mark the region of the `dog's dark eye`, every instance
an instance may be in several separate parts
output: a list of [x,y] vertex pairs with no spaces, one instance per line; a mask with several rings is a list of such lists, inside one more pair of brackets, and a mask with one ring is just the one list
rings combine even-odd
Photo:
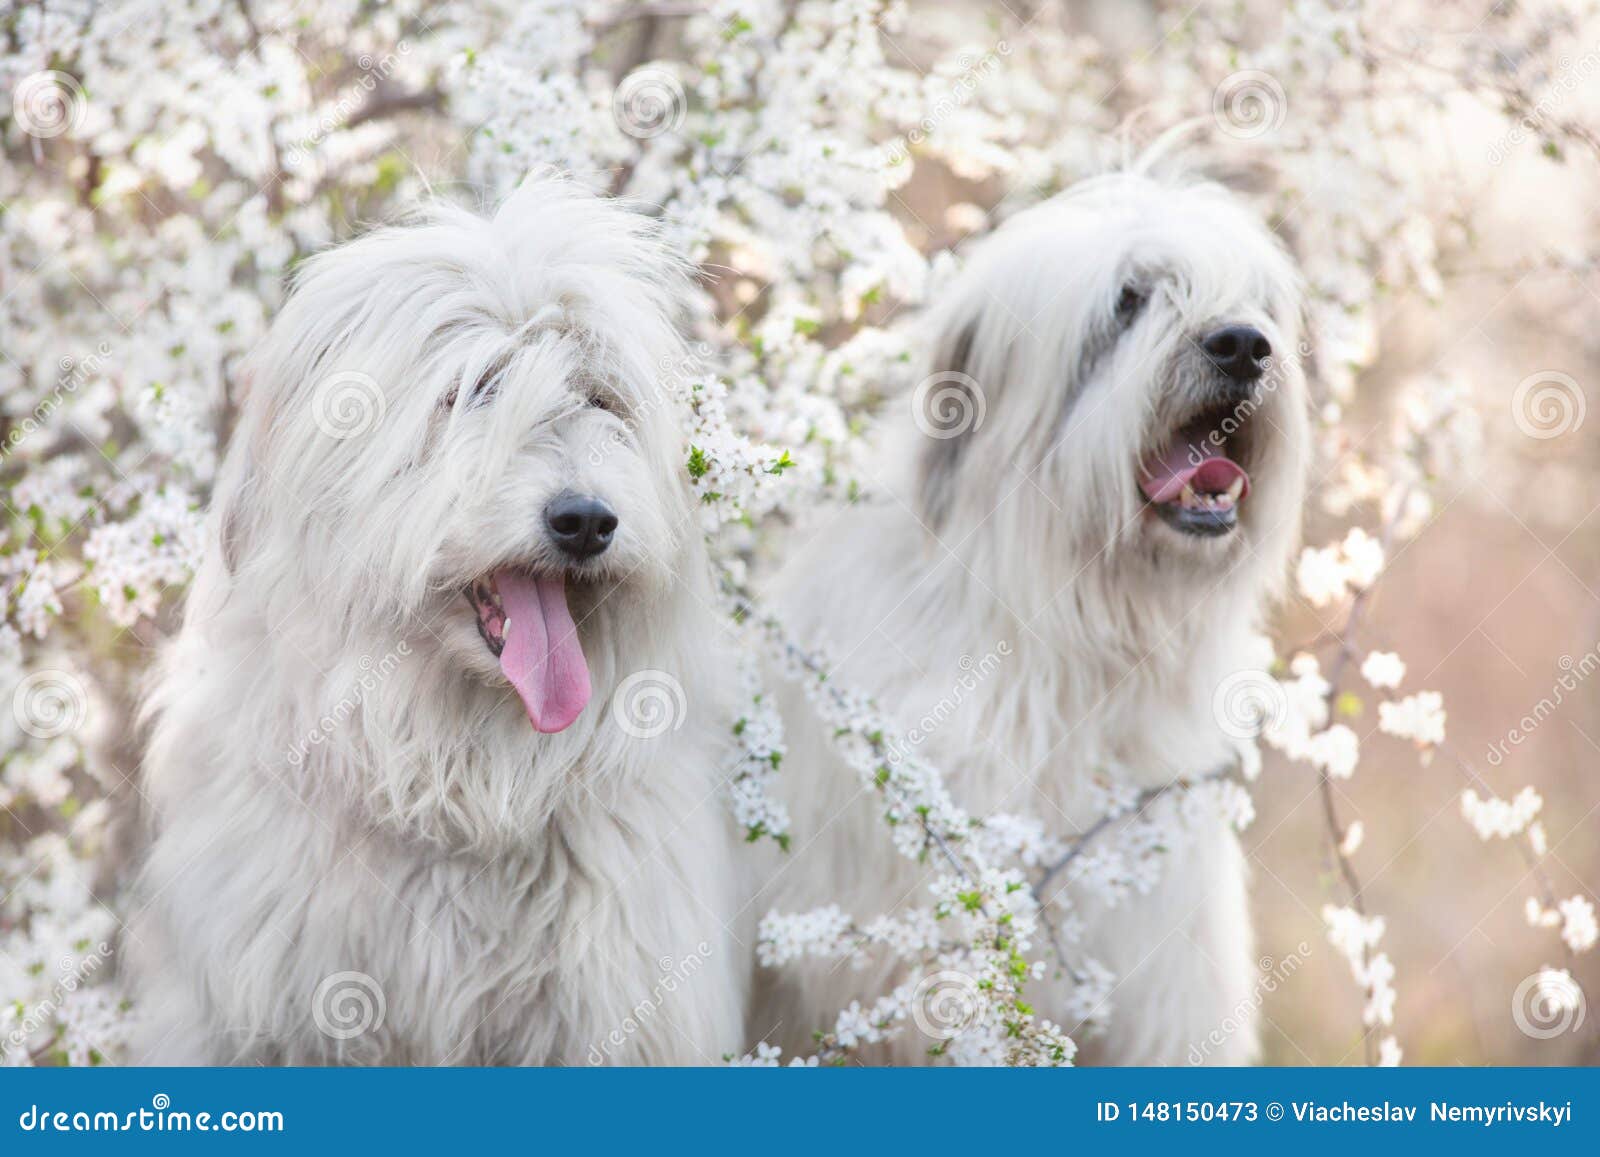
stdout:
[[599,393],[592,393],[586,397],[586,403],[589,407],[610,413],[617,413],[617,408],[609,397]]
[[1115,316],[1119,325],[1125,326],[1131,323],[1142,310],[1148,299],[1148,294],[1135,285],[1127,284],[1122,287],[1115,308]]
[[[491,366],[481,374],[468,391],[467,408],[472,409],[486,404],[494,398],[499,388],[505,365],[503,361]],[[459,395],[459,386],[451,388],[441,401],[441,407],[446,410],[454,409]]]
[[474,384],[468,397],[468,408],[485,404],[492,400],[498,391],[504,365],[495,365],[484,373]]

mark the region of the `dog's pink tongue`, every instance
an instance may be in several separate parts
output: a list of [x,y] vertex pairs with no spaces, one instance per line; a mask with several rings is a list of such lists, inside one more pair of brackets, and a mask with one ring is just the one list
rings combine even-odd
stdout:
[[518,693],[536,730],[544,734],[562,731],[573,723],[591,697],[590,675],[568,606],[562,578],[535,578],[513,571],[496,571],[494,579],[507,622],[504,645],[500,655],[501,670]]
[[1198,445],[1180,438],[1164,453],[1154,455],[1142,464],[1140,484],[1149,501],[1163,504],[1178,498],[1187,483],[1198,492],[1219,493],[1226,491],[1236,479],[1242,478],[1245,483],[1240,498],[1249,494],[1249,480],[1247,472],[1231,459],[1220,455],[1202,440]]

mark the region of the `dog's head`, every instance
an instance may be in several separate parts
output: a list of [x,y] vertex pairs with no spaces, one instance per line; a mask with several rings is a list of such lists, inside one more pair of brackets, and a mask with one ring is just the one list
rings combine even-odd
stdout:
[[1093,179],[1012,219],[983,244],[931,318],[934,350],[915,415],[924,432],[918,490],[927,517],[958,536],[986,521],[1027,540],[1029,557],[1067,562],[1135,554],[1170,571],[1172,559],[1218,561],[1258,553],[1280,571],[1298,531],[1309,435],[1299,330],[1299,279],[1289,256],[1261,221],[1232,194],[1215,184],[1165,182],[1134,173]]
[[389,628],[484,680],[514,687],[538,731],[560,731],[572,723],[592,693],[585,647],[604,635],[620,607],[669,588],[690,528],[690,506],[674,467],[679,448],[667,398],[670,375],[684,373],[684,354],[671,320],[682,277],[647,220],[560,180],[526,184],[489,219],[448,207],[435,209],[414,224],[377,231],[310,260],[256,360],[232,480],[223,484],[222,545],[230,567],[246,573],[262,556],[297,551],[299,579],[323,623],[336,623],[349,635]]

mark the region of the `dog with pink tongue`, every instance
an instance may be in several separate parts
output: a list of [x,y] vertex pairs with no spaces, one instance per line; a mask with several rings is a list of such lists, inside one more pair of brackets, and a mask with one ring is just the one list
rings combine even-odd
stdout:
[[748,957],[733,941],[736,829],[718,790],[732,718],[707,559],[686,482],[671,379],[689,369],[673,321],[685,282],[648,219],[556,179],[529,182],[488,219],[443,206],[310,259],[253,362],[239,420],[212,499],[206,549],[178,632],[165,649],[148,698],[144,789],[151,832],[126,946],[144,1030],[136,1062],[212,1064],[709,1064],[740,1050]]

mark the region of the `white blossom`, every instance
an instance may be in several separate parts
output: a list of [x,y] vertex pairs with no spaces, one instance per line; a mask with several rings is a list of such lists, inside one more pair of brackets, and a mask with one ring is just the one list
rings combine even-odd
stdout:
[[1402,659],[1393,652],[1372,651],[1368,653],[1360,669],[1361,676],[1375,689],[1390,689],[1397,688],[1403,679],[1406,667]]
[[1381,731],[1402,738],[1412,739],[1420,747],[1432,746],[1444,742],[1446,714],[1442,704],[1442,697],[1439,692],[1423,691],[1400,700],[1379,704],[1379,723]]

